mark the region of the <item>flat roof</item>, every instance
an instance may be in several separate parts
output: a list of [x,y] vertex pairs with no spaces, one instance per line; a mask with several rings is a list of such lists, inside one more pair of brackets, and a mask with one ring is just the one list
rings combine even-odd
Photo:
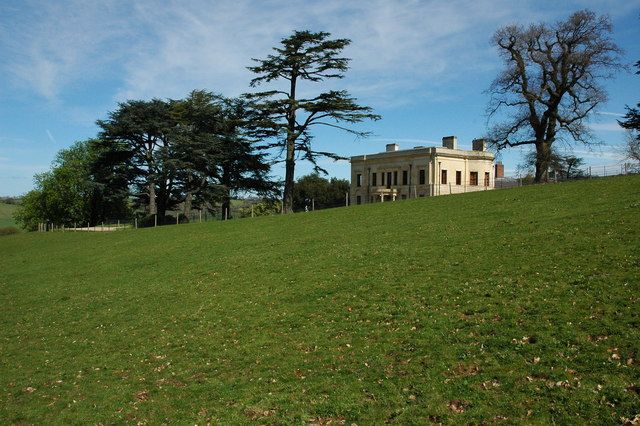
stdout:
[[415,147],[410,149],[406,149],[394,151],[387,151],[371,154],[366,154],[350,157],[350,161],[359,161],[381,159],[389,157],[411,155],[409,156],[420,155],[439,155],[453,157],[473,157],[481,159],[489,159],[494,160],[495,154],[489,151],[464,150],[460,149],[451,149],[443,147],[432,147]]

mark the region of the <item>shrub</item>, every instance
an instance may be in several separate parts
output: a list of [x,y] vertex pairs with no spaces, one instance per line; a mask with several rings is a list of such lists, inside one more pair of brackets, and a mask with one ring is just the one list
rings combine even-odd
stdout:
[[0,236],[10,235],[19,233],[20,232],[19,229],[13,226],[9,226],[5,227],[0,227]]

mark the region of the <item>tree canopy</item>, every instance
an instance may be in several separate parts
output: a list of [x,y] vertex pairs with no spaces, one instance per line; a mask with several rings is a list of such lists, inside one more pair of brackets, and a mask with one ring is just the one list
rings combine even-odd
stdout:
[[596,15],[592,11],[583,10],[573,13],[567,20],[550,25],[545,23],[533,24],[526,27],[511,25],[498,29],[491,42],[497,47],[505,67],[493,82],[489,91],[492,97],[488,109],[490,119],[496,120],[491,127],[488,140],[498,149],[532,144],[536,149],[535,182],[547,181],[551,155],[551,147],[558,139],[570,142],[590,143],[593,139],[586,124],[587,117],[608,97],[601,83],[603,79],[610,78],[621,65],[620,60],[621,50],[611,39],[612,26],[609,17]]
[[85,224],[89,223],[93,225],[110,217],[121,217],[129,214],[125,193],[112,191],[104,185],[98,183],[96,177],[102,170],[94,164],[100,153],[96,139],[76,143],[69,148],[59,151],[50,171],[35,176],[35,189],[27,193],[23,198],[15,215],[17,222],[24,228],[28,230],[36,230],[39,223],[51,222],[66,226]]
[[293,198],[293,207],[294,211],[302,211],[314,209],[323,209],[337,207],[345,205],[345,195],[349,190],[349,181],[345,179],[330,178],[330,180],[322,177],[317,173],[314,173],[302,177],[297,180],[294,185]]
[[258,65],[248,68],[259,76],[250,81],[252,87],[267,83],[284,81],[286,88],[253,93],[245,96],[253,103],[254,115],[250,125],[256,137],[268,140],[262,147],[275,150],[285,163],[284,193],[283,198],[285,213],[293,211],[293,191],[295,175],[295,163],[299,160],[311,161],[317,171],[323,172],[317,161],[321,156],[340,160],[340,155],[331,152],[315,150],[312,145],[313,137],[310,131],[313,126],[325,126],[339,129],[361,137],[368,136],[367,132],[358,131],[346,126],[366,120],[378,120],[380,116],[373,113],[370,107],[360,105],[344,90],[332,90],[301,99],[298,95],[298,85],[301,81],[320,82],[329,79],[340,79],[348,69],[349,59],[341,56],[341,52],[351,41],[347,39],[330,39],[330,34],[326,32],[295,31],[292,35],[281,40],[281,46],[272,48],[275,53],[269,55],[264,59],[253,59]]
[[[622,120],[617,121],[621,126],[629,131],[627,142],[625,148],[625,154],[628,159],[640,163],[640,102],[634,107],[626,106],[627,112]],[[640,75],[640,60],[635,65],[638,69],[636,74]]]

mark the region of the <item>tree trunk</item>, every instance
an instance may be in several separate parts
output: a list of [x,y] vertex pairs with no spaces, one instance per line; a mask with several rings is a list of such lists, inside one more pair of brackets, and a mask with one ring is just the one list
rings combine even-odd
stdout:
[[295,173],[295,151],[294,149],[295,141],[291,140],[292,141],[287,140],[287,149],[285,165],[285,181],[283,199],[283,213],[287,214],[293,212],[293,189]]
[[184,211],[183,213],[185,217],[189,220],[192,208],[192,204],[193,196],[192,191],[188,191],[185,197],[184,206]]
[[[184,211],[183,213],[187,219],[188,220],[189,220],[192,208],[192,204],[193,196],[192,190],[190,189],[189,189],[186,194],[184,204]],[[188,187],[191,188],[192,181],[193,179],[191,174],[188,175],[187,183]]]
[[295,176],[295,163],[296,121],[296,110],[295,106],[296,96],[296,85],[297,75],[295,71],[291,78],[290,87],[290,98],[291,104],[288,113],[288,118],[286,147],[285,170],[285,181],[283,199],[283,213],[286,214],[293,212],[293,188]]
[[152,215],[157,213],[156,195],[156,191],[154,179],[150,177],[149,180],[148,186],[149,206],[149,214]]
[[548,172],[551,156],[551,143],[545,141],[541,141],[536,143],[536,168],[534,182],[539,183],[544,183],[548,182]]

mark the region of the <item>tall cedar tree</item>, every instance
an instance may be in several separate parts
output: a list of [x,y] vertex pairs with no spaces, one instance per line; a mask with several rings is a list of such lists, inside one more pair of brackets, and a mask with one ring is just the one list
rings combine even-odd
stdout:
[[[626,152],[625,153],[628,159],[638,162],[640,162],[640,101],[635,108],[627,106],[627,112],[624,117],[624,120],[620,120],[618,121],[621,126],[629,130],[629,134],[626,147],[625,146]],[[640,75],[640,60],[635,65],[638,69],[636,74]]]
[[177,124],[171,133],[175,144],[172,161],[181,179],[182,189],[184,199],[183,212],[186,217],[190,217],[192,206],[202,208],[210,202],[221,197],[219,166],[224,153],[220,136],[224,130],[225,122],[223,110],[216,100],[216,96],[209,92],[201,90],[193,90],[185,100],[172,101],[172,112]]
[[176,164],[172,160],[173,154],[170,136],[176,124],[171,112],[170,104],[157,98],[150,101],[128,101],[120,104],[116,111],[109,113],[109,120],[97,120],[97,125],[103,129],[99,137],[106,142],[114,145],[114,151],[124,153],[129,168],[128,172],[131,182],[137,189],[136,197],[140,203],[148,206],[149,215],[158,214],[158,223],[163,224],[166,211],[181,202],[178,194],[180,190],[177,179]]
[[288,88],[284,90],[274,90],[254,93],[246,96],[253,102],[256,115],[252,122],[253,134],[259,138],[276,140],[264,145],[263,148],[280,150],[280,155],[284,154],[285,170],[283,212],[288,213],[292,211],[293,203],[293,189],[295,174],[295,162],[300,159],[310,161],[316,170],[323,171],[317,164],[318,157],[327,157],[340,160],[340,156],[330,152],[316,151],[312,148],[312,136],[309,132],[313,126],[327,126],[340,129],[361,137],[368,136],[369,132],[361,132],[345,127],[343,123],[351,124],[360,122],[367,119],[378,120],[380,116],[372,113],[372,108],[358,105],[355,99],[349,95],[347,91],[328,91],[311,98],[298,98],[297,91],[299,81],[321,82],[326,79],[342,78],[348,67],[349,58],[339,57],[342,51],[351,41],[347,39],[329,39],[330,34],[326,32],[295,31],[292,35],[281,40],[281,46],[272,48],[276,52],[265,59],[252,59],[259,64],[248,69],[259,75],[251,81],[252,88],[264,83],[284,80],[288,82]]
[[231,218],[231,197],[239,192],[247,192],[264,197],[271,197],[277,192],[278,184],[269,178],[270,166],[266,159],[266,155],[254,149],[255,141],[247,135],[247,130],[250,114],[246,101],[238,99],[218,97],[218,101],[223,113],[224,120],[220,135],[220,145],[223,154],[220,158],[220,171],[219,175],[222,193],[221,218]]
[[504,62],[506,68],[494,81],[489,91],[492,97],[488,110],[490,120],[505,111],[507,118],[493,125],[489,133],[489,141],[498,149],[532,144],[536,149],[535,182],[548,181],[548,171],[554,142],[560,140],[590,143],[593,139],[585,122],[590,113],[608,97],[600,84],[600,80],[612,77],[613,73],[622,66],[619,60],[622,51],[610,38],[612,30],[609,18],[605,16],[598,17],[591,11],[583,10],[575,13],[566,20],[549,25],[543,23],[531,25],[527,28],[515,25],[506,26],[497,31],[492,40]]
[[183,182],[185,195],[184,212],[188,217],[193,201],[200,207],[215,200],[220,201],[222,218],[230,217],[230,199],[236,192],[250,192],[256,195],[272,195],[277,187],[269,178],[270,167],[264,155],[253,148],[256,142],[246,136],[248,113],[245,100],[232,99],[201,90],[194,90],[186,99],[174,102],[174,113],[178,123],[174,133],[175,137],[174,162]]

